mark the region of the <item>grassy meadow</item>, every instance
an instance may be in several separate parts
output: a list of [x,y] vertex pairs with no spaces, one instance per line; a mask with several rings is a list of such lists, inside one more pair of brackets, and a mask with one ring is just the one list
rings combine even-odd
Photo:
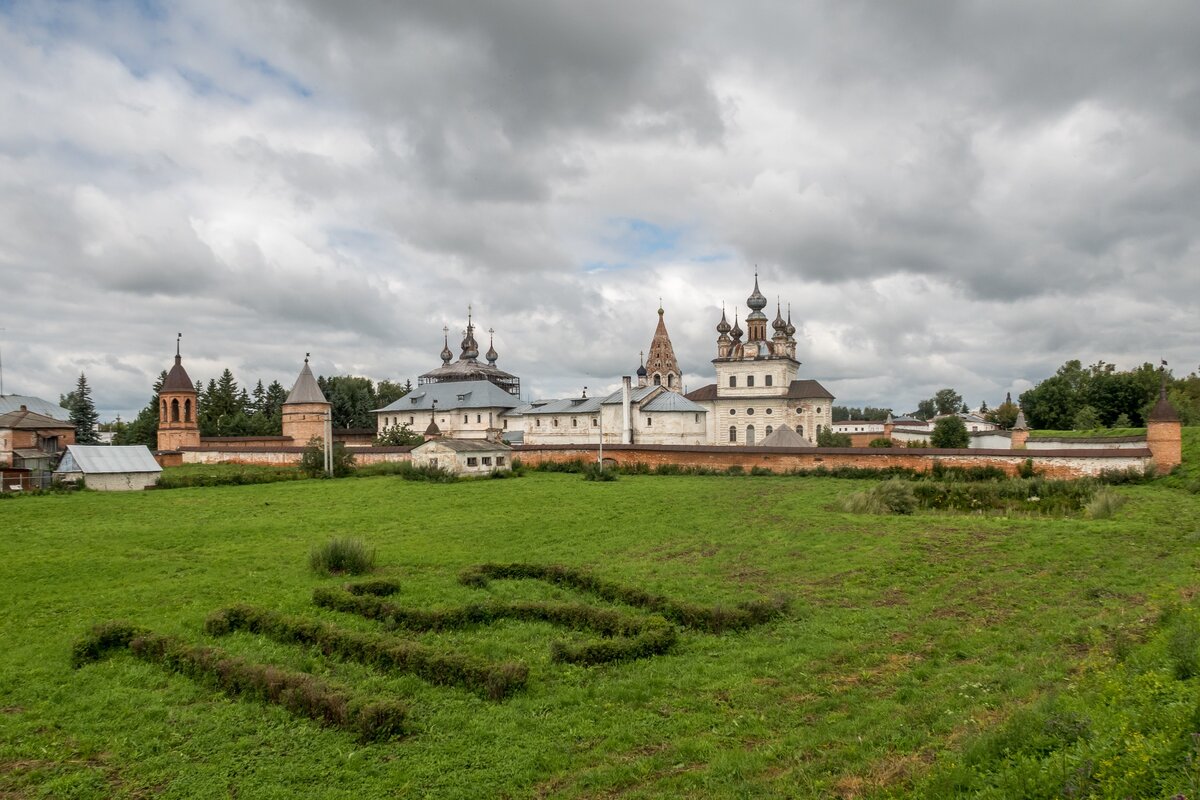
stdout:
[[[87,492],[0,501],[0,797],[241,797],[250,798],[711,797],[1060,796],[1071,781],[1088,783],[1095,796],[1119,796],[1134,785],[1189,793],[1188,726],[1200,732],[1200,678],[1188,672],[1186,640],[1200,586],[1199,430],[1187,430],[1184,474],[1113,489],[1128,501],[1109,519],[923,513],[895,517],[846,513],[838,501],[873,482],[809,477],[624,476],[612,483],[586,482],[579,475],[529,473],[520,479],[428,484],[388,476],[106,494]],[[552,661],[551,642],[580,643],[595,636],[542,622],[505,618],[488,625],[399,634],[430,648],[529,666],[527,686],[500,701],[408,674],[394,674],[241,631],[215,638],[204,634],[205,617],[219,608],[248,604],[364,632],[381,631],[379,622],[314,606],[313,589],[346,583],[310,572],[311,548],[343,535],[361,538],[377,551],[375,577],[400,583],[394,602],[431,610],[484,601],[581,603],[644,615],[644,611],[536,580],[492,580],[482,587],[459,583],[460,571],[487,562],[525,562],[585,568],[608,581],[710,606],[787,596],[788,613],[763,625],[718,634],[681,626],[674,648],[662,655],[592,666]],[[123,652],[73,670],[71,647],[95,623],[114,619],[346,686],[362,697],[401,699],[409,710],[406,736],[368,744],[275,706],[239,699]],[[1145,736],[1146,762],[1162,772],[1150,783],[1122,761],[1138,724],[1110,716],[1140,699],[1170,718],[1171,741]],[[1051,739],[1033,750],[1018,723]]]

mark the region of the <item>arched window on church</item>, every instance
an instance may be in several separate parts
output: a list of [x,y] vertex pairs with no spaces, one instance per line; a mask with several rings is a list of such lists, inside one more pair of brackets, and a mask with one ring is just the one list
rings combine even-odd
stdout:
[[735,375],[731,375],[729,378],[729,388],[736,388],[737,384],[737,379]]
[[773,426],[768,425],[765,430],[765,434],[766,436],[770,436],[772,434],[773,430]]
[[751,446],[755,444],[755,429],[753,425],[749,425],[746,429],[746,439],[745,443],[747,446]]
[[729,426],[729,442],[736,443],[737,439],[737,430],[735,426]]
[[656,373],[653,378],[654,385],[659,386],[662,384],[661,377],[660,375]]
[[797,431],[799,435],[803,437],[804,435],[804,430],[803,425],[797,425]]
[[192,405],[190,399],[186,399],[184,406],[184,422],[192,422]]
[[180,422],[180,408],[178,399],[171,399],[171,422]]
[[162,406],[160,416],[162,419],[166,419],[168,414],[167,403],[165,399],[162,402]]
[[673,387],[673,378],[674,378],[673,374],[668,374],[667,379],[667,386],[669,387]]

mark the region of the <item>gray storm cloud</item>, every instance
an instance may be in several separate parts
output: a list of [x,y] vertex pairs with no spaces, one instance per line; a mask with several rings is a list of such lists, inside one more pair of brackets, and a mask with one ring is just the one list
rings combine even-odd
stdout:
[[843,402],[908,408],[940,386],[955,386],[974,404],[1044,377],[1067,358],[1134,364],[1166,356],[1181,373],[1200,362],[1200,248],[1194,223],[1200,210],[1200,9],[1190,3],[1132,4],[788,3],[338,3],[311,1],[273,4],[193,3],[158,6],[10,4],[0,13],[0,280],[10,301],[0,313],[6,389],[56,398],[85,369],[106,415],[140,408],[182,328],[193,376],[206,379],[229,365],[243,382],[292,379],[306,350],[323,372],[351,372],[404,381],[436,365],[443,324],[457,337],[470,303],[484,328],[494,327],[502,362],[539,396],[615,385],[649,343],[660,295],[688,386],[708,381],[720,304],[742,305],[757,264],[766,294],[790,304],[801,331],[802,374],[822,380]]

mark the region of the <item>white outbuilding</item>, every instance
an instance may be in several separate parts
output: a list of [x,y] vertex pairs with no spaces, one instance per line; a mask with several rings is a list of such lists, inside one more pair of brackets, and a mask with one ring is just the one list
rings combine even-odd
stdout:
[[102,491],[120,491],[141,490],[156,483],[162,469],[146,446],[101,446],[72,444],[67,446],[66,451],[54,473],[56,479],[68,481],[83,479],[87,488]]
[[429,439],[411,450],[412,463],[417,466],[433,466],[448,470],[459,475],[477,475],[490,473],[494,470],[507,471],[511,469],[511,448],[502,443],[479,439],[462,439],[437,437]]

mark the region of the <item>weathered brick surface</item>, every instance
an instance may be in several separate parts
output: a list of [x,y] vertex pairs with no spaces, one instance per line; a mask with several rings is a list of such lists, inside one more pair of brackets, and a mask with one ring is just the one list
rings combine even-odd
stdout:
[[[1057,478],[1072,478],[1098,474],[1107,469],[1144,468],[1151,456],[1149,449],[1101,451],[1048,450],[1034,451],[947,449],[826,448],[799,450],[780,448],[715,446],[704,447],[613,445],[604,447],[604,460],[622,464],[645,463],[652,468],[662,463],[723,469],[737,465],[748,471],[756,467],[782,472],[798,469],[833,468],[844,466],[878,469],[896,466],[927,472],[937,460],[948,466],[995,466],[1010,474],[1017,474],[1018,467],[1029,457],[1040,474]],[[514,447],[514,454],[527,464],[534,465],[547,461],[596,460],[596,446],[530,446]]]
[[1149,420],[1147,424],[1147,446],[1151,450],[1157,469],[1161,472],[1166,472],[1180,464],[1182,459],[1181,424],[1178,420],[1164,421]]

